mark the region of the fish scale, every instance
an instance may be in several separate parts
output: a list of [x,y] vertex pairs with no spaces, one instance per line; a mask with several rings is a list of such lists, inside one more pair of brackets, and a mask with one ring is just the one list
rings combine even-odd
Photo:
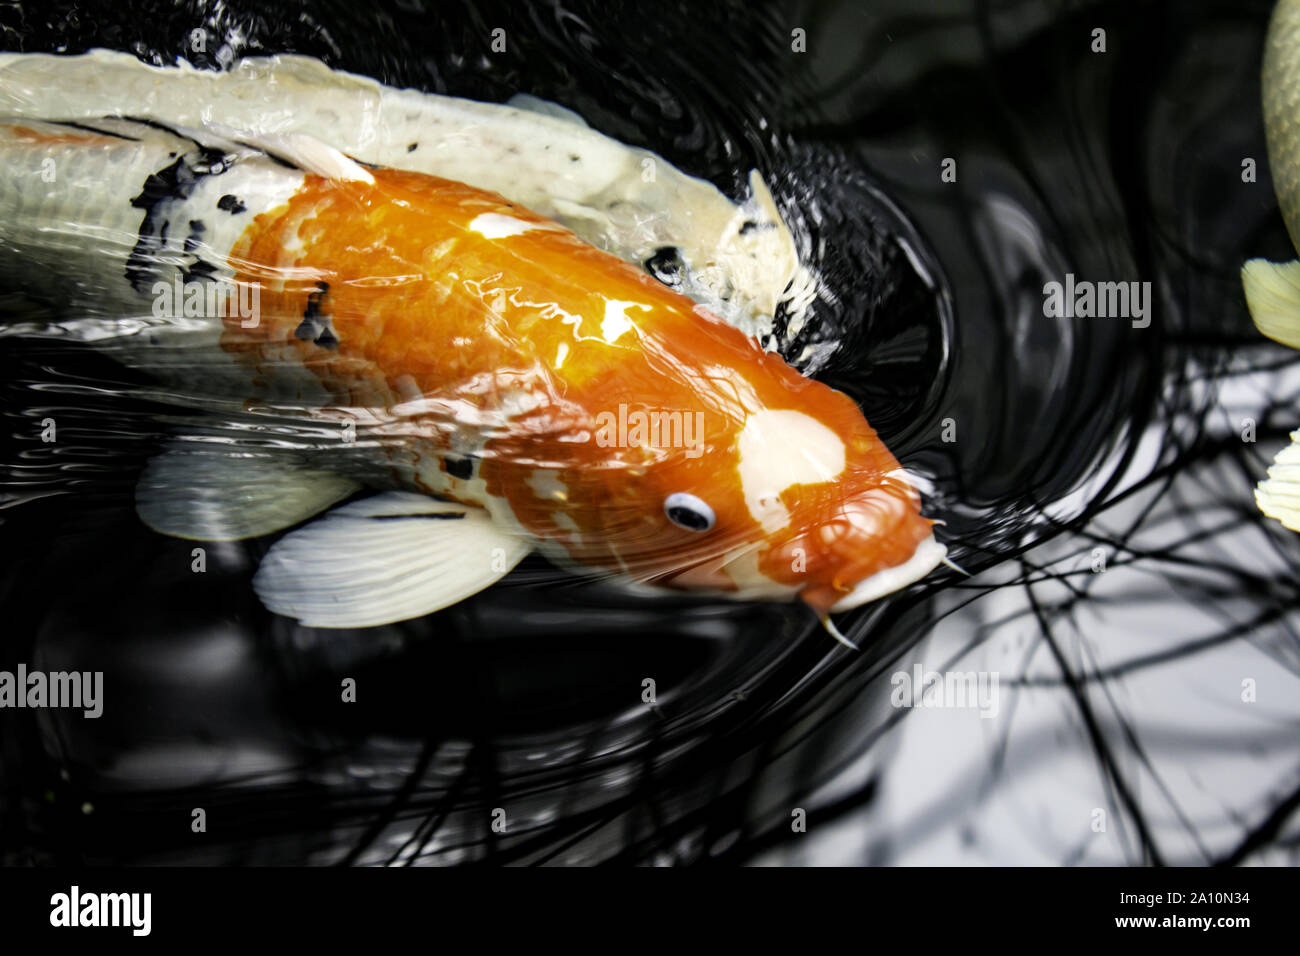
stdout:
[[[0,260],[0,274],[9,286],[44,291],[49,275],[65,283],[87,283],[87,294],[73,303],[82,307],[105,304],[105,297],[114,304],[137,304],[137,296],[124,282],[123,269],[139,227],[140,213],[126,204],[110,200],[101,183],[143,182],[167,157],[168,143],[148,145],[104,138],[98,143],[80,131],[43,124],[26,123],[0,127],[5,174],[0,177],[0,199],[7,214],[0,223],[0,237],[10,253]],[[98,239],[92,258],[81,254],[81,235],[91,233]]]
[[[137,197],[150,177],[196,148],[193,142],[159,133],[153,142],[137,142],[88,133],[71,127],[25,122],[0,125],[0,149],[6,172],[0,179],[0,198],[8,215],[0,226],[4,240],[12,246],[12,254],[0,265],[5,281],[47,291],[51,275],[61,282],[84,281],[94,291],[76,305],[104,308],[106,296],[115,304],[140,305],[141,297],[125,279],[127,259],[138,240],[143,211],[122,199],[127,192]],[[227,172],[231,188],[249,190],[255,172],[245,166]],[[289,176],[280,194],[287,197],[301,181],[301,175]],[[231,221],[225,232],[230,245],[242,230],[243,224]],[[218,227],[223,224],[210,213],[201,212],[195,203],[192,215],[205,217]],[[171,279],[166,261],[157,262],[160,280]],[[47,182],[41,176],[47,160],[52,180]],[[33,275],[33,268],[48,270],[48,275]],[[104,184],[118,184],[120,188],[106,189]],[[88,234],[95,240],[91,245],[84,240]],[[220,229],[214,237],[220,245]]]
[[[221,196],[235,194],[258,209],[284,200],[302,185],[303,174],[260,156],[247,157],[200,187],[192,197],[170,203],[170,221],[181,229],[196,221],[204,225],[203,242],[192,256],[183,255],[184,234],[169,234],[167,246],[149,256],[150,288],[141,293],[127,278],[129,260],[139,241],[145,211],[134,204],[151,178],[200,148],[194,141],[148,127],[118,122],[104,126],[148,139],[136,141],[65,126],[24,121],[0,125],[0,154],[6,174],[0,177],[0,207],[7,211],[0,224],[0,238],[9,253],[0,260],[0,276],[7,286],[47,300],[55,287],[65,308],[97,315],[137,318],[143,327],[116,357],[176,385],[194,386],[197,372],[205,389],[244,396],[258,390],[247,369],[233,362],[219,347],[221,324],[202,318],[182,324],[153,320],[154,282],[172,285],[186,260],[202,259],[216,266],[218,275],[234,276],[225,257],[252,217],[232,214],[216,206]],[[322,403],[330,397],[316,377],[296,375],[290,366],[262,396]],[[53,174],[50,182],[41,177],[46,168]]]

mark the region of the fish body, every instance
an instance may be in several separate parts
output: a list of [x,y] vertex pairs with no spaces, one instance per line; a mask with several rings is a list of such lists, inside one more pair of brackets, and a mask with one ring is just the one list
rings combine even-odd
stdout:
[[111,318],[114,355],[197,393],[276,403],[313,421],[347,425],[358,439],[344,450],[336,440],[302,444],[280,452],[223,441],[185,443],[163,454],[141,479],[139,512],[158,531],[200,539],[249,537],[291,527],[368,485],[394,490],[340,507],[278,541],[257,574],[257,591],[270,608],[323,627],[374,624],[436,610],[492,583],[534,547],[561,563],[659,587],[710,591],[745,599],[802,599],[824,616],[880,596],[928,573],[945,556],[905,474],[848,397],[801,374],[705,307],[518,202],[475,186],[408,170],[366,166],[302,133],[253,136],[219,125],[199,132],[116,118],[70,122],[0,120],[0,280],[59,305],[71,330]]

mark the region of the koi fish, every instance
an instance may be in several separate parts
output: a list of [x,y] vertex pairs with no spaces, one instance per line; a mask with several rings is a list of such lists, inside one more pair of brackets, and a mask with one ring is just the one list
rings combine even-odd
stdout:
[[[1264,122],[1270,168],[1281,212],[1294,246],[1300,251],[1300,132],[1297,128],[1294,104],[1300,92],[1300,1],[1281,0],[1274,9],[1267,34],[1262,73],[1262,95]],[[1259,257],[1243,264],[1241,275],[1247,304],[1257,329],[1267,337],[1292,348],[1300,348],[1300,260],[1277,264]],[[1266,479],[1259,483],[1254,496],[1262,513],[1294,531],[1300,531],[1300,430],[1291,434],[1291,444],[1278,453]]]
[[[262,415],[243,441],[199,432],[175,443],[147,467],[137,490],[137,510],[149,527],[194,540],[238,540],[293,529],[274,544],[253,578],[265,606],[312,627],[370,626],[431,613],[491,586],[534,549],[564,565],[662,589],[704,591],[742,600],[803,600],[836,635],[828,615],[860,605],[922,578],[946,558],[910,480],[849,397],[808,377],[700,304],[556,222],[494,192],[425,173],[368,165],[302,132],[252,134],[222,125],[169,129],[155,122],[108,117],[79,121],[0,120],[0,283],[56,305],[64,318],[47,324],[45,333],[93,340],[120,360],[182,386],[198,407]],[[388,490],[334,507],[364,487]],[[270,422],[297,420],[294,441]]]
[[[501,105],[387,87],[369,78],[331,69],[315,58],[293,55],[243,58],[224,71],[199,70],[182,61],[171,67],[154,67],[120,51],[95,50],[82,55],[0,54],[0,116],[78,121],[125,115],[186,129],[225,124],[256,136],[303,133],[320,140],[363,163],[430,174],[505,195],[514,202],[564,225],[593,245],[643,267],[773,349],[789,345],[801,332],[819,288],[816,277],[803,265],[795,241],[759,172],[749,173],[750,199],[736,205],[710,183],[683,173],[655,153],[625,145],[594,130],[575,112],[522,93]],[[805,345],[796,363],[813,371],[825,343]],[[787,318],[779,331],[773,321],[779,307]]]

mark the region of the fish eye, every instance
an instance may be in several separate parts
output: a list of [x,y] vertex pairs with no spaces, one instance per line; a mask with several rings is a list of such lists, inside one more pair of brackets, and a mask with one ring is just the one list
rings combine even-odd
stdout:
[[675,524],[687,530],[698,532],[708,531],[714,526],[715,516],[711,507],[699,498],[688,493],[678,492],[669,495],[664,502],[664,510],[667,517]]

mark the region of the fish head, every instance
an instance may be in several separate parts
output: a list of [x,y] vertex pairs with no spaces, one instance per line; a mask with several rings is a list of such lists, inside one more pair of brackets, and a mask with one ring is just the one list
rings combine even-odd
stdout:
[[586,419],[586,433],[566,446],[583,460],[529,482],[540,494],[554,489],[558,500],[546,503],[516,498],[515,512],[543,538],[559,543],[579,562],[661,587],[719,593],[740,600],[803,600],[820,614],[851,609],[924,577],[945,557],[909,478],[850,397],[802,374],[730,328],[708,323],[689,349],[673,349],[661,342],[644,349],[653,367],[636,371],[626,363],[596,390],[606,398]]
[[767,385],[768,400],[755,403],[728,419],[694,460],[675,460],[654,477],[666,532],[675,536],[676,568],[662,580],[676,587],[716,589],[742,599],[800,598],[820,614],[851,609],[923,578],[945,557],[945,549],[933,539],[932,522],[920,515],[921,499],[901,467],[849,397],[815,381],[781,375]]

